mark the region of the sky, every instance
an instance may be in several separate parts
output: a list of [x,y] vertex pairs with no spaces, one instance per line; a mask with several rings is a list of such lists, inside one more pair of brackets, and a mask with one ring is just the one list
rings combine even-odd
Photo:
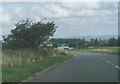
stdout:
[[8,2],[8,1],[0,3],[0,17],[3,17],[1,18],[0,19],[0,24],[2,24],[2,28],[0,30],[0,35],[6,35],[10,33],[11,29],[12,29],[16,28],[14,27],[15,23],[21,20],[26,20],[27,18],[31,18],[29,19],[37,22],[45,18],[47,18],[47,19],[43,21],[50,21],[54,20],[56,24],[58,27],[54,35],[54,38],[63,38],[79,36],[98,35],[117,35],[118,33],[118,3],[116,2],[91,2],[76,2],[78,1],[72,2],[66,2],[63,0],[60,1],[62,2],[56,2],[52,1],[44,2],[45,1],[39,2]]

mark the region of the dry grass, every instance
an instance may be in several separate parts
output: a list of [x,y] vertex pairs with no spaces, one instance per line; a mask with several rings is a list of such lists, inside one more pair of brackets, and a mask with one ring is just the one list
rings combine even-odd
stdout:
[[95,48],[90,48],[82,50],[80,51],[85,51],[94,52],[106,54],[120,54],[120,47],[93,47]]
[[42,60],[48,57],[49,56],[56,56],[60,54],[61,54],[63,53],[59,51],[54,49],[42,49],[38,50],[37,51],[35,50],[3,50],[2,55],[2,66],[6,68],[10,67],[19,66],[25,64],[31,63]]

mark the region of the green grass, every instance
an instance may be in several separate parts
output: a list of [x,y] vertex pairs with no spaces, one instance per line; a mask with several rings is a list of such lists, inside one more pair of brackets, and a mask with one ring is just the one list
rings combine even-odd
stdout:
[[0,66],[0,84],[2,81],[2,68]]
[[93,52],[105,54],[120,54],[120,48],[116,47],[94,47],[92,48],[82,49],[79,51],[89,52]]
[[73,57],[73,55],[69,54],[66,55],[56,56],[46,58],[46,59],[36,62],[28,64],[26,64],[19,66],[7,68],[3,68],[2,71],[2,81],[5,82],[19,82],[35,73],[44,69],[56,63],[61,62]]

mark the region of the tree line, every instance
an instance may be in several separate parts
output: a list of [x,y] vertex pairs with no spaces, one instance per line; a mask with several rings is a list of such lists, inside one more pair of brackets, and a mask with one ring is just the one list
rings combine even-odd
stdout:
[[52,42],[54,47],[57,47],[57,45],[62,43],[69,44],[70,47],[77,48],[86,48],[90,46],[110,46],[115,47],[119,46],[120,42],[120,37],[116,38],[114,37],[112,37],[106,40],[102,40],[97,38],[93,39],[89,40],[91,41],[85,40],[85,38],[79,39],[54,39],[56,38],[52,39],[51,38],[51,42]]

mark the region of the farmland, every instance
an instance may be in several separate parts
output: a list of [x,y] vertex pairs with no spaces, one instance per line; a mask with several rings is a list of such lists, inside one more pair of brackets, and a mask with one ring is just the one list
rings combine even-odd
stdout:
[[120,48],[118,47],[91,47],[84,49],[80,49],[80,51],[91,52],[93,52],[105,54],[120,54]]

